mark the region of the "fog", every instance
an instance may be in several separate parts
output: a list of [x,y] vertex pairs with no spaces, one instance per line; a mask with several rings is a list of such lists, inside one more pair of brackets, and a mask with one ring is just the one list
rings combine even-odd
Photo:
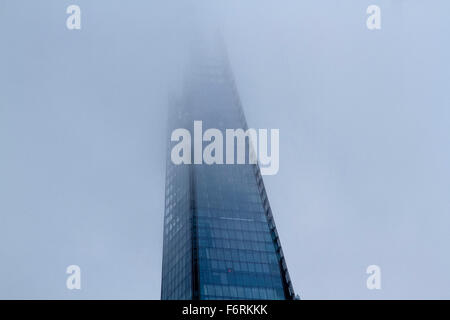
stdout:
[[[198,34],[218,30],[223,36],[249,127],[280,129],[280,169],[277,175],[263,177],[294,287],[303,299],[385,299],[450,298],[450,234],[450,140],[450,88],[449,1],[391,0],[224,1],[4,0],[0,1],[0,299],[160,299],[160,293],[166,144],[166,113],[169,97],[179,90],[190,49]],[[66,267],[73,264],[81,266],[82,290],[66,289]],[[66,8],[73,3],[81,7],[81,30],[66,29]],[[366,289],[366,267],[377,264],[381,270],[381,290]],[[381,30],[368,30],[366,8],[372,4],[381,6]]]

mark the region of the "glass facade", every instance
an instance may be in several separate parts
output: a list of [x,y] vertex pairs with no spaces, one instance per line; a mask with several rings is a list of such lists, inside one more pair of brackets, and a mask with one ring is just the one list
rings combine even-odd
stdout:
[[[174,165],[169,157],[173,143],[169,143],[167,154],[166,185],[166,200],[164,224],[164,238],[161,297],[167,299],[294,299],[294,293],[258,165],[248,164],[191,164]],[[183,92],[179,98],[172,101],[169,113],[169,135],[175,128],[188,128],[193,138],[193,121],[202,120],[204,129],[215,128],[221,130],[225,138],[225,129],[248,129],[228,63],[223,49],[199,53],[188,73]],[[247,151],[250,142],[246,140]]]

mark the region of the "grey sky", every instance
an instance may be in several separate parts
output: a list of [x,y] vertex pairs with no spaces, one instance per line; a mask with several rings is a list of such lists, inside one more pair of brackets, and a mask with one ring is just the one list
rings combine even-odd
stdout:
[[[164,194],[165,111],[169,93],[177,90],[191,28],[221,28],[250,127],[280,129],[280,172],[264,178],[295,290],[305,299],[450,298],[450,236],[448,230],[450,223],[450,88],[449,1],[392,0],[222,1],[172,1],[1,0],[0,13],[0,298],[133,298],[159,299],[160,288]],[[65,268],[72,263],[82,268],[82,291],[68,291],[65,286]],[[78,4],[82,11],[82,29],[76,32],[65,29],[66,9],[69,4]],[[367,290],[365,268],[373,263],[382,267],[382,290]],[[370,31],[366,28],[366,7],[372,3],[381,6],[382,30]]]

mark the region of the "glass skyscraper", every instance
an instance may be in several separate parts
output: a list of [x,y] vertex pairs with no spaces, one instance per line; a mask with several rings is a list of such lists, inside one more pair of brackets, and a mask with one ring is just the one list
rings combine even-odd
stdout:
[[[161,299],[294,299],[294,293],[259,167],[254,164],[184,164],[176,165],[170,160],[173,142],[168,144],[167,152],[162,280]],[[225,129],[248,128],[223,45],[219,41],[214,45],[198,46],[186,71],[186,80],[181,94],[170,102],[168,128],[169,133],[178,128],[188,129],[193,137],[193,122],[201,119],[204,128],[220,129],[225,137]]]

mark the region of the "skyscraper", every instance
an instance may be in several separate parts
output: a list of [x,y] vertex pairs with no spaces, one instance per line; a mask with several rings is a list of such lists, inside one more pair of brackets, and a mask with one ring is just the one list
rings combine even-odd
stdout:
[[[254,164],[174,164],[171,160],[171,148],[174,144],[169,142],[167,152],[163,257],[161,299],[294,299],[294,293],[259,167]],[[178,128],[187,128],[193,136],[193,122],[201,120],[205,128],[216,128],[220,130],[241,128],[247,131],[247,125],[223,45],[218,41],[215,45],[208,41],[205,45],[198,45],[186,72],[186,79],[182,93],[170,102],[168,128],[170,137],[172,131]]]

